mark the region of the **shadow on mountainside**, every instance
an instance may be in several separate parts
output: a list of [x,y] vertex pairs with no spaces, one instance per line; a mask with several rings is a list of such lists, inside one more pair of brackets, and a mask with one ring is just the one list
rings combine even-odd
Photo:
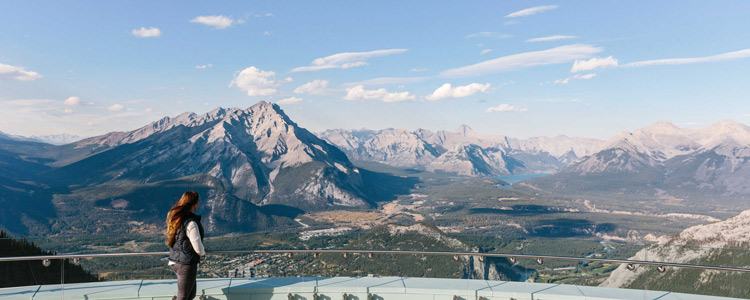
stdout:
[[617,225],[612,223],[601,223],[597,224],[585,219],[558,218],[552,220],[546,221],[542,224],[531,228],[530,235],[536,237],[562,238],[583,237],[590,237],[600,232],[611,233],[617,229]]
[[543,214],[560,213],[560,211],[549,206],[539,205],[514,205],[509,208],[511,209],[487,208],[470,208],[469,211],[470,214],[494,214],[498,215],[521,216],[530,216]]
[[397,199],[398,195],[402,195],[409,194],[414,187],[421,182],[417,177],[397,176],[385,173],[376,172],[361,168],[359,170],[363,183],[362,188],[362,192],[366,195],[368,202],[374,203],[379,202],[392,201]]

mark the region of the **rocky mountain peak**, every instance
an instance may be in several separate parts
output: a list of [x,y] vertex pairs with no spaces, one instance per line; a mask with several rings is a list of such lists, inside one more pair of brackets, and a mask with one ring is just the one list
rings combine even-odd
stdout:
[[673,122],[666,120],[661,120],[642,128],[642,130],[661,132],[665,131],[669,131],[680,130],[680,128],[676,126]]
[[[360,189],[362,182],[359,172],[352,164],[344,153],[293,122],[278,105],[265,102],[260,102],[246,109],[220,107],[204,114],[184,113],[172,118],[165,118],[130,132],[112,133],[83,141],[106,146],[92,157],[67,166],[58,172],[81,172],[88,182],[97,184],[113,181],[148,183],[199,174],[209,175],[222,181],[234,196],[257,203],[267,204],[280,203],[314,209],[335,205],[346,206],[368,206]],[[99,165],[101,161],[108,161],[98,174],[88,174],[92,161]]]
[[704,149],[711,149],[723,146],[728,146],[733,148],[744,147],[750,147],[750,127],[732,120],[722,120],[704,129],[698,130],[698,138]]
[[471,127],[465,124],[461,124],[456,130],[456,132],[464,136],[468,136],[466,137],[472,136],[476,136],[477,134]]

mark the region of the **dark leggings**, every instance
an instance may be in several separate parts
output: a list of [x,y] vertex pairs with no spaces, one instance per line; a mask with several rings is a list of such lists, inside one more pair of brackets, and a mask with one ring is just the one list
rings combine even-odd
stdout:
[[197,264],[186,265],[180,264],[175,264],[171,266],[173,270],[176,274],[178,279],[177,281],[178,287],[177,300],[191,300],[195,298],[196,294],[196,288]]

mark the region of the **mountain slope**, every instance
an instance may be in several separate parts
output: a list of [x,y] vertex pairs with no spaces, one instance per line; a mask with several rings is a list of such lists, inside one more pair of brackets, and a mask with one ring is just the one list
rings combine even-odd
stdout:
[[41,143],[20,141],[0,136],[0,208],[0,228],[14,233],[27,234],[31,228],[34,231],[46,232],[50,218],[54,218],[55,212],[51,201],[52,195],[45,185],[37,182],[39,175],[50,170],[50,167],[44,164],[46,160],[18,153],[24,149],[39,149],[49,146]]
[[[663,236],[658,239],[657,244],[646,247],[638,252],[630,259],[672,262],[691,264],[718,265],[747,268],[750,263],[750,230],[750,209],[734,217],[721,221],[709,224],[693,226],[674,236]],[[746,283],[750,275],[739,272],[721,272],[717,271],[679,268],[669,268],[665,274],[659,274],[653,267],[639,266],[633,271],[628,271],[625,265],[621,265],[600,285],[608,287],[621,287],[657,290],[667,290],[675,292],[686,292],[738,297],[746,297],[750,292],[750,287]]]
[[[68,234],[93,233],[136,233],[157,234],[163,231],[165,214],[186,190],[196,190],[201,198],[201,204],[196,213],[202,215],[202,223],[209,233],[248,232],[283,227],[293,227],[297,224],[286,215],[280,215],[270,207],[257,206],[249,201],[237,197],[228,192],[220,180],[208,175],[195,175],[191,176],[145,184],[130,184],[124,183],[74,187],[67,193],[56,195],[53,201],[59,222],[52,231]],[[274,207],[275,210],[290,214],[300,214],[300,210],[290,207]]]

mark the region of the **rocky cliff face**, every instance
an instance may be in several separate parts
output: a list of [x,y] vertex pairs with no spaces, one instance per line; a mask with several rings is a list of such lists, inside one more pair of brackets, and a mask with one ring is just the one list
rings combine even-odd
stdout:
[[[644,248],[638,252],[630,259],[682,263],[691,264],[720,265],[745,268],[750,262],[750,257],[747,253],[750,248],[750,211],[745,211],[734,217],[718,222],[690,227],[676,235],[659,237],[655,244]],[[684,292],[706,291],[716,295],[738,296],[747,295],[747,286],[743,284],[744,280],[741,273],[706,270],[671,268],[664,274],[660,274],[655,271],[655,267],[639,266],[633,271],[627,270],[626,265],[620,265],[600,286],[610,287],[624,287],[657,289]]]

